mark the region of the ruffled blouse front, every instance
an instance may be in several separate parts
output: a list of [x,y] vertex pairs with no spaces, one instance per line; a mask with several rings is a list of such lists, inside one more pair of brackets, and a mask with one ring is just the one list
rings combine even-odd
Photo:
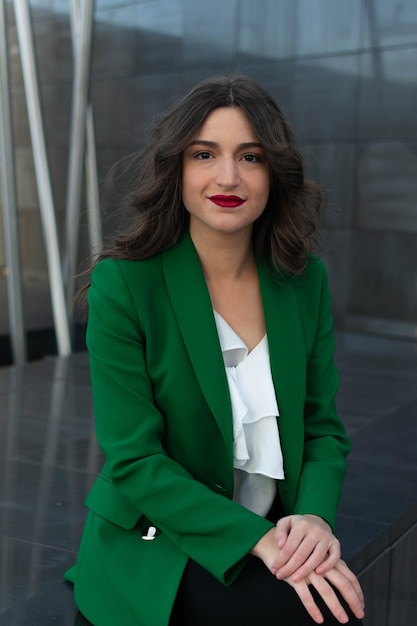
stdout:
[[275,479],[284,479],[283,460],[277,421],[279,413],[270,367],[268,344],[266,335],[250,353],[244,342],[218,313],[214,311],[215,319],[224,361],[230,394],[233,418],[235,485],[234,500],[261,515],[266,515],[274,499],[276,491]]

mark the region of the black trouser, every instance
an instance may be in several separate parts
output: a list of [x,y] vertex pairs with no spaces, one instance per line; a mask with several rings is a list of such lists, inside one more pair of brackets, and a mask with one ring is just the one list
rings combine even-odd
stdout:
[[[189,560],[181,581],[173,609],[169,626],[311,626],[316,623],[309,616],[293,588],[284,581],[278,581],[269,571],[260,559],[252,557],[232,585],[226,587],[195,562]],[[317,592],[312,587],[312,593],[325,619],[324,626],[335,626],[340,624],[332,615]],[[266,518],[275,523],[284,515],[278,494]],[[337,593],[350,619],[349,626],[360,626],[361,621],[357,620]]]
[[75,616],[74,626],[94,626],[81,614],[82,613],[78,611],[76,617]]
[[[310,618],[293,588],[283,581],[277,581],[261,561],[253,556],[232,585],[226,587],[195,562],[189,560],[183,575],[171,616],[169,626],[316,626],[315,622]],[[333,617],[318,594],[312,590],[315,599],[325,619],[324,626],[340,626],[339,622]],[[342,601],[350,619],[349,626],[358,626],[363,623],[354,617]],[[75,620],[75,626],[92,626],[80,613]],[[120,611],[120,624],[123,624],[123,607]]]
[[[252,557],[232,585],[226,587],[195,562],[189,561],[183,575],[171,617],[170,626],[312,626],[316,624],[309,616],[293,588],[284,581],[279,581],[270,573],[261,560]],[[314,597],[325,619],[325,626],[341,625],[331,614],[318,594],[312,589]],[[361,622],[354,617],[343,601],[342,603],[350,618],[350,625],[360,626]]]
[[[312,626],[316,624],[309,616],[293,588],[284,581],[278,581],[269,571],[260,559],[252,556],[232,585],[226,587],[195,562],[189,560],[180,583],[169,626]],[[319,595],[312,589],[314,597],[325,619],[324,626],[340,626],[340,622],[333,617]],[[274,524],[283,514],[281,504],[278,495],[267,516]],[[350,619],[349,626],[360,626],[362,622],[354,617],[345,602],[341,601]],[[89,622],[79,614],[76,626],[91,626]],[[123,622],[123,607],[120,611],[121,625]]]

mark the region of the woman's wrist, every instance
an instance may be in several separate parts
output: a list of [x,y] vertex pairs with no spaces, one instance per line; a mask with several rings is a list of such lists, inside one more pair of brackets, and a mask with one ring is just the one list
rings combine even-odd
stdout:
[[277,547],[275,539],[274,528],[272,528],[266,533],[264,534],[254,546],[250,552],[254,556],[262,560],[269,569],[277,556],[279,551]]

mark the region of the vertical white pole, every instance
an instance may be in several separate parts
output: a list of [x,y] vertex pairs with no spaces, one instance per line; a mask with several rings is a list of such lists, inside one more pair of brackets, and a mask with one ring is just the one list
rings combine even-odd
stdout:
[[94,13],[94,0],[87,0],[82,3],[79,21],[81,26],[77,40],[76,53],[74,57],[74,73],[72,111],[70,142],[69,163],[67,186],[66,221],[66,244],[64,268],[64,272],[67,283],[67,306],[70,311],[74,294],[79,232],[78,233],[82,185],[82,176],[84,160],[85,138],[88,85],[91,51],[93,17]]
[[8,268],[7,282],[8,296],[9,324],[14,363],[19,365],[26,361],[26,342],[24,326],[20,264],[18,214],[17,208],[15,166],[13,145],[8,56],[8,47],[5,4],[4,0],[0,0],[0,162],[5,248],[6,263]]
[[[86,123],[86,151],[85,155],[86,161],[87,212],[90,249],[90,254],[98,254],[102,252],[103,246],[102,227],[100,213],[99,191],[98,184],[98,173],[96,155],[94,124],[94,117],[92,105],[90,101],[87,102]],[[80,4],[81,0],[71,0],[71,18],[74,66],[76,62],[76,55],[78,50],[81,27]]]
[[17,30],[20,50],[29,121],[40,205],[46,250],[51,296],[58,351],[61,356],[68,356],[71,352],[71,346],[68,317],[65,300],[57,233],[55,214],[42,120],[37,76],[36,72],[34,44],[27,0],[14,0]]
[[87,107],[86,130],[86,168],[87,190],[87,209],[89,236],[90,250],[91,254],[98,254],[102,252],[103,248],[103,240],[100,207],[98,180],[98,172],[96,156],[94,125],[93,111],[91,103]]

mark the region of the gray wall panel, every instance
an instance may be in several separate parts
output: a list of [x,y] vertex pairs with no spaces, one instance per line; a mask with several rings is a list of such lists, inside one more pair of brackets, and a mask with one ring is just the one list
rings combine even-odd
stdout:
[[377,50],[372,53],[363,54],[361,60],[361,78],[359,102],[358,133],[360,137],[373,139],[399,137],[417,137],[417,46],[403,49],[391,50]]
[[[380,320],[396,323],[416,323],[416,303],[417,155],[417,2],[381,0],[261,0],[255,3],[247,0],[97,0],[91,81],[96,127],[100,179],[106,174],[110,165],[140,143],[143,131],[150,125],[153,116],[172,104],[178,96],[202,78],[233,69],[244,71],[258,79],[276,98],[306,150],[307,170],[329,189],[329,209],[324,216],[325,240],[334,253],[325,257],[331,277],[334,307],[338,324],[354,328],[353,319]],[[52,183],[58,213],[62,210],[65,194],[72,70],[68,0],[31,0],[48,153],[51,160]],[[32,215],[39,208],[30,157],[30,140],[13,12],[8,3],[14,138],[17,154],[20,221],[21,232],[37,234]],[[28,244],[31,252],[23,251],[24,273],[45,272],[41,237],[36,245]],[[101,197],[111,216],[114,200]],[[0,259],[4,257],[3,242],[0,234]]]
[[242,71],[253,77],[261,83],[271,94],[276,100],[280,108],[286,117],[291,120],[293,116],[293,97],[294,75],[294,66],[292,61],[279,61],[260,64],[252,63],[241,64]]
[[349,139],[354,135],[356,119],[355,118],[358,74],[358,55],[333,56],[311,59],[299,59],[294,62],[294,115],[295,127],[302,135],[304,141],[310,141],[316,139]]
[[[360,580],[366,600],[366,615],[363,621],[364,626],[389,626],[387,619],[388,614],[389,594],[390,590],[389,583],[389,575],[391,559],[390,552],[382,555],[373,565],[360,576]],[[400,623],[397,622],[390,625],[391,626],[400,626]],[[407,626],[404,622],[402,626]]]
[[163,76],[157,73],[138,76],[133,79],[131,96],[133,101],[133,115],[134,119],[131,129],[132,133],[131,140],[136,145],[142,139],[144,134],[151,124],[154,116],[161,112],[174,103],[182,94],[181,74],[169,73]]
[[339,0],[335,2],[331,0],[298,0],[297,4],[298,8],[296,24],[296,54],[302,56],[307,55],[332,54],[357,50],[361,45],[361,21],[363,4],[361,0]]
[[388,620],[389,626],[397,626],[401,624],[405,626],[417,623],[417,604],[416,599],[417,579],[417,575],[415,567],[415,560],[417,556],[417,524],[410,531],[399,543],[392,551],[391,588],[391,595],[389,607]]
[[225,65],[234,62],[237,43],[237,31],[238,1],[211,0],[211,2],[195,2],[195,0],[183,0],[184,6],[184,21],[185,19],[183,46],[183,61],[186,66],[194,66],[207,63],[220,62]]
[[417,3],[413,0],[397,0],[394,2],[391,0],[372,0],[364,2],[365,14],[365,36],[364,43],[366,47],[400,45],[408,45],[417,43]]
[[327,208],[323,217],[323,225],[327,228],[348,228],[352,220],[353,209],[355,202],[355,171],[357,147],[355,143],[339,142],[329,142],[318,143],[306,145],[304,152],[308,166],[307,170],[311,176],[327,189]]
[[388,142],[362,144],[358,149],[357,172],[357,223],[361,228],[391,231],[417,232],[417,143]]
[[123,76],[151,71],[155,72],[172,71],[181,64],[183,46],[182,35],[184,26],[183,3],[179,0],[156,0],[146,3],[132,3],[97,11],[95,30],[92,67],[94,77],[107,76]]
[[36,190],[36,179],[35,175],[33,154],[31,149],[29,146],[21,147],[16,148],[15,153],[17,187],[17,200],[19,209],[32,210],[38,210],[38,198]]
[[[53,83],[58,83],[64,81],[71,81],[73,68],[72,57],[71,31],[69,18],[68,14],[55,14],[48,11],[44,13],[44,20],[33,20],[33,31],[35,43],[36,55],[41,61],[38,65],[38,70],[39,80],[42,84]],[[35,16],[40,13],[34,9],[31,14]]]
[[98,149],[108,146],[116,146],[123,149],[127,146],[129,142],[128,135],[132,128],[134,118],[136,114],[137,105],[132,96],[134,78],[130,77],[122,79],[119,77],[111,78],[94,81],[91,86],[91,99],[95,114],[96,140]]
[[251,0],[241,0],[239,4],[238,33],[238,51],[241,55],[243,60],[248,56],[268,60],[291,57],[294,52],[295,29],[296,25],[295,21],[297,6],[297,2],[290,3],[286,0],[259,0],[255,3]]
[[345,229],[334,229],[330,230],[324,230],[322,240],[323,246],[326,252],[323,257],[327,267],[329,276],[329,285],[331,293],[333,313],[336,327],[343,324],[345,314],[348,307],[348,292],[350,276],[350,261],[352,253],[353,239],[352,231]]
[[72,91],[70,83],[49,83],[41,86],[41,98],[43,110],[45,111],[44,120],[44,130],[48,147],[55,146],[59,146],[67,149],[69,140],[69,129],[71,110],[71,105]]
[[352,232],[352,253],[349,260],[350,272],[349,293],[346,314],[368,317],[380,317],[390,320],[401,320],[416,324],[417,317],[417,234],[375,232],[366,230]]

